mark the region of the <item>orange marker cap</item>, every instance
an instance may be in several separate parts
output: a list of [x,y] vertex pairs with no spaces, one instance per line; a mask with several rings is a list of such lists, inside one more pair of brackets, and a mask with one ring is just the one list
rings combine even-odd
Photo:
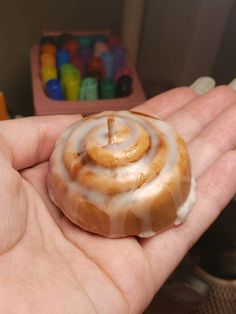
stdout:
[[55,67],[56,65],[56,60],[55,56],[49,53],[44,53],[42,54],[41,54],[40,58],[40,62],[42,67],[45,66]]
[[7,110],[5,98],[3,93],[0,90],[0,120],[6,120],[10,117],[8,117],[8,112]]
[[52,44],[45,44],[41,46],[41,54],[46,53],[52,54],[55,55],[56,53],[56,46]]

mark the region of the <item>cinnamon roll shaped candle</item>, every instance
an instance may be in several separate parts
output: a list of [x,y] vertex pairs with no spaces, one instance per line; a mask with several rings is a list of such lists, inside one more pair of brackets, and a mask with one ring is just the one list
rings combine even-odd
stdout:
[[156,117],[125,111],[105,112],[87,117],[75,123],[63,132],[57,141],[49,163],[48,188],[51,199],[71,221],[85,230],[108,237],[113,238],[135,235],[142,237],[148,237],[169,227],[181,223],[186,217],[190,206],[195,200],[194,181],[191,177],[191,170],[189,156],[184,142],[166,122],[158,120]]

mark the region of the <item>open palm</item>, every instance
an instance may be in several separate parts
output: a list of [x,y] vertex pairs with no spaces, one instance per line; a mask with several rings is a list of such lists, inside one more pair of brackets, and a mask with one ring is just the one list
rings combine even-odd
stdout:
[[197,201],[186,222],[182,226],[172,228],[149,239],[138,240],[134,237],[119,239],[108,239],[85,232],[71,223],[49,200],[46,187],[47,165],[55,140],[62,130],[76,120],[80,116],[63,116],[21,119],[16,121],[0,122],[0,289],[0,313],[90,313],[142,313],[154,295],[190,248],[215,219],[236,191],[236,176],[231,175],[236,169],[236,134],[235,130],[236,120],[236,93],[228,87],[219,87],[203,96],[198,96],[189,88],[178,88],[147,101],[144,105],[137,107],[136,111],[154,112],[171,123],[187,141],[192,162],[194,176],[197,180]]

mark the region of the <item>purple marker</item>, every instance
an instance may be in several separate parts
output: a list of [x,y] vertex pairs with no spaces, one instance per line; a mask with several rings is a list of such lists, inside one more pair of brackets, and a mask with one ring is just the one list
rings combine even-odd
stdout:
[[83,46],[79,48],[79,56],[81,57],[83,64],[83,73],[85,77],[87,74],[88,61],[92,55],[92,50],[91,48],[86,46]]
[[119,69],[126,65],[126,53],[124,48],[122,47],[117,47],[112,49],[112,52],[114,56],[114,75],[116,75],[118,73]]

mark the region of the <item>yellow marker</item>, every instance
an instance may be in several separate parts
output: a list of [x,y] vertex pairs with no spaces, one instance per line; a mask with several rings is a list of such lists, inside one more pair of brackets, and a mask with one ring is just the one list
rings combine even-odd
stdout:
[[40,57],[40,59],[41,67],[45,66],[56,67],[56,61],[55,56],[49,53],[43,53]]
[[63,81],[65,90],[66,98],[68,100],[78,100],[79,98],[79,92],[80,86],[79,77],[75,75],[73,75],[65,77]]
[[57,71],[56,67],[44,66],[42,67],[41,68],[41,78],[43,82],[44,86],[45,86],[48,80],[55,79],[57,78]]
[[0,91],[0,120],[5,120],[9,118],[6,105],[4,94]]

